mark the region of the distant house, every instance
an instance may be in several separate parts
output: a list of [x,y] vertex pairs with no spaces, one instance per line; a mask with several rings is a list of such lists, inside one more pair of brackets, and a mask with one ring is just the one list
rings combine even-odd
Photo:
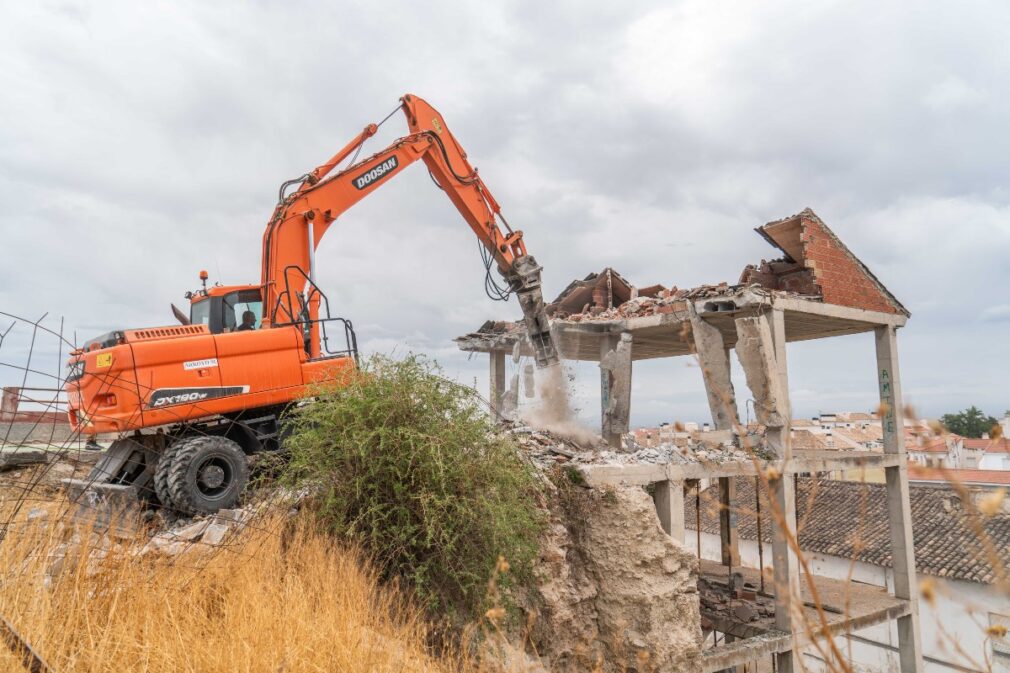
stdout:
[[1003,437],[999,439],[963,439],[966,450],[977,452],[978,457],[977,468],[985,470],[1010,470],[1010,439]]
[[906,450],[910,463],[932,468],[956,468],[963,467],[962,463],[964,448],[962,438],[955,435],[948,435],[939,437],[906,436]]

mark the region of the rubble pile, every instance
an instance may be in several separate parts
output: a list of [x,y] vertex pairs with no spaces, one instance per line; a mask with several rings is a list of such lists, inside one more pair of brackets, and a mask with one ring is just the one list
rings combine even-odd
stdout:
[[153,553],[173,556],[196,550],[207,550],[222,546],[230,536],[241,531],[254,515],[251,511],[244,509],[222,509],[216,514],[198,519],[179,519],[171,527],[154,534],[140,550],[140,555]]
[[760,594],[757,587],[749,583],[745,583],[739,574],[734,573],[731,579],[732,587],[704,578],[698,579],[699,598],[702,611],[702,629],[714,629],[712,619],[722,619],[737,623],[748,623],[774,617],[774,599]]
[[[524,425],[511,425],[507,430],[536,465],[542,468],[568,464],[579,465],[628,464],[668,464],[750,462],[755,454],[760,460],[772,457],[763,446],[759,438],[749,435],[742,440],[735,435],[725,441],[718,433],[697,432],[686,438],[685,446],[669,443],[653,447],[638,446],[631,434],[625,436],[625,450],[618,451],[606,445],[600,437],[592,445],[586,445],[544,430],[535,429]],[[739,443],[744,446],[757,448],[740,448]]]
[[663,314],[682,314],[686,316],[688,308],[688,301],[703,298],[720,296],[742,289],[746,286],[730,286],[724,282],[717,285],[703,285],[686,290],[675,287],[668,289],[658,285],[650,288],[655,294],[646,295],[638,294],[629,300],[611,308],[589,307],[583,312],[565,315],[563,319],[573,322],[604,321]]

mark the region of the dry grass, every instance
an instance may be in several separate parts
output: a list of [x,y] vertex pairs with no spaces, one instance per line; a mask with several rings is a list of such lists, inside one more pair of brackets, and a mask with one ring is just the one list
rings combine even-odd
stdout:
[[[84,534],[71,538],[72,531],[57,523],[28,522],[21,511],[0,547],[0,611],[56,671],[241,671],[271,673],[286,671],[458,671],[454,662],[437,661],[424,652],[428,631],[420,614],[396,590],[381,586],[374,571],[355,552],[335,547],[331,539],[276,517],[246,531],[227,547],[208,551],[193,550],[175,559],[136,554],[137,546],[109,547]],[[0,670],[22,670],[18,657],[0,648]],[[70,544],[63,565],[53,559]],[[61,515],[55,503],[50,517],[54,522]]]

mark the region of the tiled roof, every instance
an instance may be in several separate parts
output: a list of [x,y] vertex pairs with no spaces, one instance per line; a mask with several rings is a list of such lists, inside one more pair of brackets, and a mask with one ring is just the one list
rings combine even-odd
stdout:
[[983,439],[963,438],[963,444],[966,449],[980,449],[990,453],[1010,453],[1010,442],[1007,438],[995,439]]
[[882,430],[877,426],[869,426],[866,428],[835,428],[833,431],[836,436],[845,438],[857,444],[861,444],[874,442],[878,443],[882,441]]
[[950,449],[945,439],[941,437],[920,444],[917,440],[906,440],[906,447],[908,451],[912,451],[932,453],[948,453]]
[[800,450],[827,450],[832,448],[827,442],[826,438],[818,435],[807,430],[795,430],[792,434],[792,443],[793,449]]
[[[797,481],[796,503],[800,545],[806,551],[825,554],[881,566],[892,566],[885,485],[799,477]],[[918,572],[935,576],[990,584],[997,582],[997,572],[985,555],[959,500],[951,489],[923,485],[910,487],[911,514]],[[755,514],[755,478],[736,478],[739,537],[751,540],[757,540],[757,524]],[[979,522],[1004,563],[1010,566],[1010,515],[998,514]],[[708,488],[701,495],[701,528],[703,532],[719,535],[718,488]],[[761,509],[762,539],[770,544],[772,538],[767,497],[762,485]],[[695,499],[688,496],[685,503],[686,526],[695,529]]]

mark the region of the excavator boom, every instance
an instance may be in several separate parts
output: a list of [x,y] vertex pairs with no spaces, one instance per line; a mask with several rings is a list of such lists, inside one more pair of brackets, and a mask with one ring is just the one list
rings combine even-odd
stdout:
[[526,250],[521,231],[513,231],[501,215],[500,207],[474,167],[467,160],[465,152],[438,112],[422,99],[408,94],[400,100],[411,134],[397,140],[379,152],[331,175],[336,167],[378,130],[372,123],[327,162],[294,182],[301,185],[289,195],[283,195],[264,233],[262,279],[264,298],[264,326],[304,322],[306,311],[313,330],[310,357],[320,357],[317,329],[319,294],[315,289],[315,250],[324,234],[340,215],[418,159],[423,161],[438,187],[444,191],[470,227],[507,283],[505,296],[513,292],[519,301],[537,364],[542,368],[559,362],[544,308],[541,286],[541,268]]

